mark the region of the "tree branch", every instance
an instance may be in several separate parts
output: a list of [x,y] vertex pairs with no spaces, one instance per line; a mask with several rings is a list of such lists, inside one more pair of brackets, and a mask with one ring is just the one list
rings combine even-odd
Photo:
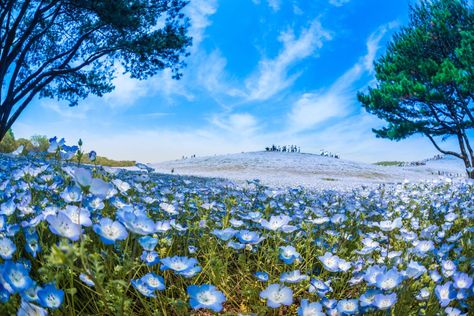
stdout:
[[433,137],[427,133],[424,133],[425,137],[426,135],[438,151],[446,155],[451,155],[461,159],[463,159],[463,158],[459,153],[451,151],[448,151],[441,149],[435,141]]

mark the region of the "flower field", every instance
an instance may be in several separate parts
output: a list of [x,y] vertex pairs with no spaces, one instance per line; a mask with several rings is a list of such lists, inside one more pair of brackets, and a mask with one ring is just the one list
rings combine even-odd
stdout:
[[238,186],[223,180],[158,175],[141,164],[140,171],[128,171],[95,166],[87,166],[31,157],[0,156],[0,315],[206,315],[213,313],[255,315],[468,315],[474,308],[473,278],[474,274],[474,183],[443,181],[380,187],[376,189],[361,188],[350,192],[323,191],[313,192],[300,189],[276,190],[251,182],[246,186]]

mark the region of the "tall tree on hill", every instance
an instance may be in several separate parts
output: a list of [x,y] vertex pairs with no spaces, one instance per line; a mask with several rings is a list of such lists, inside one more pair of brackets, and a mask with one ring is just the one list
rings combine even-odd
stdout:
[[[386,53],[374,63],[377,82],[376,88],[369,88],[367,93],[359,93],[358,98],[367,111],[388,122],[388,126],[373,130],[378,137],[394,140],[401,140],[415,134],[421,134],[427,137],[439,152],[463,159],[469,177],[474,178],[474,152],[468,134],[474,127],[474,18],[472,5],[466,0],[422,0],[419,4],[411,7],[409,24],[399,31],[388,45]],[[440,143],[452,137],[456,139],[459,146],[459,151],[444,150]]]
[[182,0],[0,0],[0,141],[21,113],[31,102],[35,96],[67,100],[72,107],[89,94],[100,96],[113,90],[112,80],[119,64],[132,78],[145,79],[166,68],[171,68],[174,78],[180,79],[180,67],[184,66],[182,57],[187,55],[186,49],[191,43],[191,38],[187,36],[189,21],[181,12],[188,1]]

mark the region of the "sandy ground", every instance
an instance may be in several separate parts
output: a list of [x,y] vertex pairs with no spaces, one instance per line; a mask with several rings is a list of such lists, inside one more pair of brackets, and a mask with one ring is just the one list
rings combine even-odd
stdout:
[[425,166],[407,167],[387,167],[320,156],[312,154],[296,153],[263,152],[246,153],[193,158],[164,162],[150,165],[159,173],[171,174],[172,169],[176,175],[186,175],[224,178],[240,182],[248,180],[259,179],[263,184],[276,187],[301,186],[316,189],[349,189],[363,185],[373,186],[383,183],[400,183],[406,180],[411,181],[418,181],[440,179],[439,174],[455,177],[464,177],[464,169],[462,161],[452,158],[445,158],[441,160],[429,161]]

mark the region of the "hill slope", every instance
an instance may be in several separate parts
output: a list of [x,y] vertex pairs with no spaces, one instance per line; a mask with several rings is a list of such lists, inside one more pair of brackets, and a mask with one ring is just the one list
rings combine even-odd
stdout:
[[320,156],[312,154],[271,152],[252,152],[246,153],[193,158],[164,162],[150,165],[161,173],[170,173],[173,168],[175,174],[226,178],[239,181],[258,179],[264,184],[272,186],[295,186],[299,185],[310,188],[330,188],[341,189],[364,185],[372,185],[382,183],[399,183],[406,179],[412,181],[426,180],[439,178],[439,173],[454,176],[464,176],[462,162],[454,159],[444,159],[436,161],[428,161],[426,165],[413,167],[387,167]]

